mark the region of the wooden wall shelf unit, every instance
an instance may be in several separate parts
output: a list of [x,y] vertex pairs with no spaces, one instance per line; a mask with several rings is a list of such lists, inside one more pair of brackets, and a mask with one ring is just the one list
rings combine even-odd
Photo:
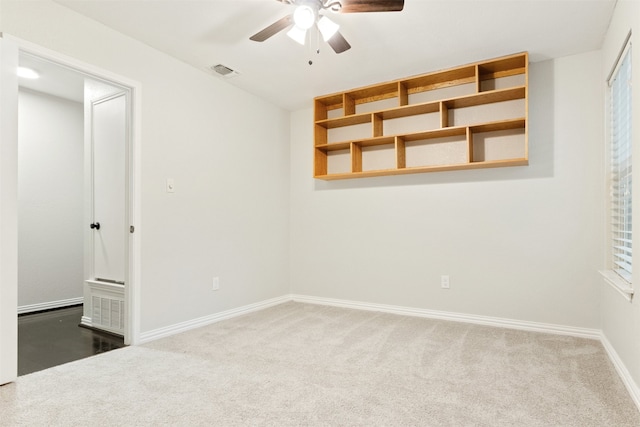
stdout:
[[528,54],[525,52],[445,70],[379,84],[315,98],[314,119],[314,178],[327,180],[452,170],[528,165]]

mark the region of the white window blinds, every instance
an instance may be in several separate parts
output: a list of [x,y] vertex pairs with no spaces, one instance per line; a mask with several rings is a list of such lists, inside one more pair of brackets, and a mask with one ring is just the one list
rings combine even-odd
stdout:
[[609,81],[610,88],[611,118],[611,218],[613,265],[613,270],[625,280],[631,284],[632,270],[632,140],[631,136],[632,124],[631,97],[631,50],[629,47],[621,57],[617,68]]

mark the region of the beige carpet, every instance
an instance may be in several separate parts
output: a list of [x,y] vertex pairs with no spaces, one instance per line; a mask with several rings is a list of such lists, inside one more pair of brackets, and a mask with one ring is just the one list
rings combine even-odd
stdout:
[[296,303],[289,303],[140,346],[122,349],[22,377],[14,384],[0,387],[0,426],[226,426],[245,425],[300,426],[331,425],[374,426],[640,426],[640,415],[598,341],[417,318]]

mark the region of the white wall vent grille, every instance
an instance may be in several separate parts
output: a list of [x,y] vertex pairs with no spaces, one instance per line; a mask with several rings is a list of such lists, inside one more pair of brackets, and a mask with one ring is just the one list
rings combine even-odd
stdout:
[[85,307],[89,307],[89,309],[82,318],[81,323],[86,326],[105,330],[115,334],[124,336],[126,315],[125,310],[125,285],[108,281],[90,280],[85,281],[89,292],[85,294]]
[[218,64],[216,65],[210,67],[210,68],[224,78],[230,78],[238,75],[240,74],[236,71],[222,64]]
[[94,296],[92,298],[92,322],[93,326],[101,327],[107,330],[116,331],[120,332],[124,331],[124,302],[120,300],[102,296]]

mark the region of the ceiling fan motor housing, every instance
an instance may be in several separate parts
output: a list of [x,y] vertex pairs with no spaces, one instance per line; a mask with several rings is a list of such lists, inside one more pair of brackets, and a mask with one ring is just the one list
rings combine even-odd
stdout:
[[307,6],[311,8],[315,13],[316,17],[318,17],[318,12],[323,9],[330,9],[334,11],[339,11],[341,4],[339,1],[333,0],[293,0],[288,3],[297,6]]
[[287,35],[300,44],[305,44],[307,30],[315,25],[322,34],[324,39],[336,53],[341,53],[351,48],[349,44],[338,30],[339,26],[324,15],[320,15],[320,11],[328,9],[334,12],[347,13],[378,12],[395,12],[402,11],[404,7],[404,0],[276,0],[287,5],[297,6],[295,12],[282,18],[250,37],[252,41],[262,42],[281,31],[289,28]]

